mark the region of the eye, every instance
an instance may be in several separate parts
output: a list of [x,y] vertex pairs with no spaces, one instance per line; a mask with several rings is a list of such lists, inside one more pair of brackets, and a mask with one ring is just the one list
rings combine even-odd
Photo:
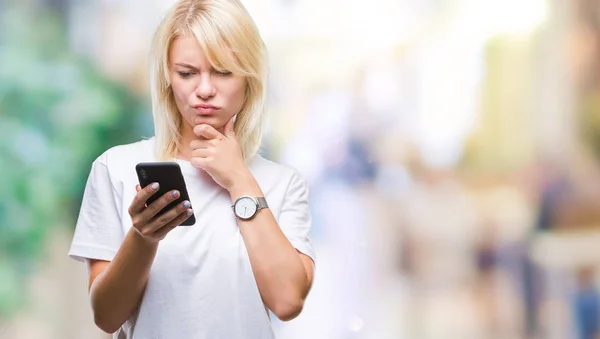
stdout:
[[232,72],[224,70],[218,71],[219,70],[215,70],[215,73],[219,75],[227,76],[232,74]]
[[183,78],[187,78],[191,76],[193,74],[190,72],[182,72],[181,71],[177,72],[179,75],[180,76]]

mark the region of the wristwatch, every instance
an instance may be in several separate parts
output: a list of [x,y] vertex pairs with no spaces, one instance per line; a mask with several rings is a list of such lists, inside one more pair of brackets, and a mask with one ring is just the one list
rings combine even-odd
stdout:
[[253,218],[260,209],[268,208],[269,207],[265,198],[261,197],[242,196],[237,199],[232,207],[236,216],[237,217],[243,220],[249,220]]

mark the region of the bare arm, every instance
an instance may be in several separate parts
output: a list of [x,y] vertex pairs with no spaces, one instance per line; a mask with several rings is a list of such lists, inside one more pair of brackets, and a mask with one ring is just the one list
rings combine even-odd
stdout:
[[159,241],[165,237],[167,233],[187,219],[187,213],[189,205],[179,205],[158,218],[155,214],[175,198],[169,192],[145,209],[145,202],[155,192],[150,185],[142,190],[138,189],[138,193],[130,208],[130,213],[133,223],[113,261],[88,260],[89,268],[89,289],[92,308],[96,325],[105,332],[110,333],[116,332],[138,307],[143,295],[149,276],[150,270],[157,251]]
[[[238,224],[246,246],[256,281],[263,300],[269,309],[281,320],[288,321],[299,315],[312,284],[314,267],[312,260],[307,256],[297,251],[283,233],[270,209],[261,209],[253,219],[245,221],[238,218]],[[264,196],[258,184],[253,177],[249,176],[229,191],[233,202],[242,195]]]
[[132,228],[131,228],[124,240],[123,244],[112,262],[89,260],[90,272],[89,288],[92,308],[96,325],[107,333],[114,333],[137,308],[143,295],[148,278],[151,266],[157,250],[157,244],[148,242]]
[[[238,226],[243,237],[255,278],[262,298],[266,306],[280,319],[286,321],[295,318],[301,311],[313,281],[313,262],[309,257],[298,252],[283,233],[270,209],[262,209],[249,221],[238,220]],[[228,190],[233,202],[242,195],[264,196],[263,192],[244,162],[234,129],[234,115],[223,128],[224,135],[210,125],[202,124],[194,126],[194,133],[200,138],[190,142],[191,154],[190,162],[196,167],[206,171],[219,185]]]

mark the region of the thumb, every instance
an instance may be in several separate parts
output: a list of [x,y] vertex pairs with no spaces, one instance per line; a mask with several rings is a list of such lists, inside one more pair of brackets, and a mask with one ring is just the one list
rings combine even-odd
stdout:
[[224,130],[225,136],[230,137],[235,137],[234,124],[237,117],[237,113],[235,116],[234,114],[226,124],[224,128]]

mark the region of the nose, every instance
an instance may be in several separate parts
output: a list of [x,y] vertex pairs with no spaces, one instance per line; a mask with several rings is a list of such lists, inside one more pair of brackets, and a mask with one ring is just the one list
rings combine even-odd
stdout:
[[199,78],[200,79],[195,91],[195,95],[203,99],[208,99],[214,96],[216,92],[216,88],[213,83],[211,78],[211,74],[207,73],[202,73]]

